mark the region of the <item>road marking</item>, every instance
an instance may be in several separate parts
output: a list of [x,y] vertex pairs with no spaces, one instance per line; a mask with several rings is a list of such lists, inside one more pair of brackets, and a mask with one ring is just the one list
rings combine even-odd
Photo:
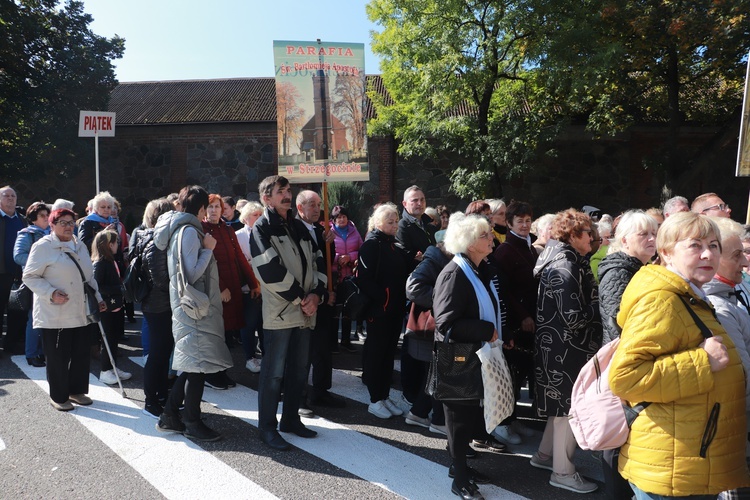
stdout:
[[[90,406],[81,406],[69,413],[141,475],[167,498],[202,500],[208,498],[276,499],[276,497],[188,439],[180,435],[159,433],[155,428],[155,420],[142,414],[142,409],[130,400],[121,397],[119,390],[115,390],[100,383],[92,374],[89,381],[89,395],[95,402]],[[49,390],[44,371],[28,367],[23,356],[14,356],[11,360],[48,395]]]
[[[283,437],[293,445],[333,465],[395,494],[408,498],[443,498],[450,489],[452,480],[448,478],[446,467],[390,445],[337,423],[319,417],[305,420],[305,425],[318,432],[318,437],[310,440],[284,432]],[[258,422],[257,392],[238,383],[238,386],[229,390],[215,390],[208,388],[204,391],[203,400],[236,417],[256,427]],[[526,498],[494,485],[481,485],[481,492],[487,499],[519,499]],[[142,363],[142,358],[132,357],[133,362]]]

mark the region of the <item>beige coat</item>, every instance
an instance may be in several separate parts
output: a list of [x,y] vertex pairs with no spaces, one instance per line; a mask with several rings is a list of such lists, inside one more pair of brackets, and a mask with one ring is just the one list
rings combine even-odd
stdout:
[[[102,301],[93,272],[92,262],[88,251],[83,243],[74,238],[75,253],[53,233],[46,236],[33,245],[23,273],[23,281],[35,294],[33,309],[33,327],[50,329],[75,328],[87,325],[87,309],[83,284],[80,273],[74,262],[65,253],[72,255],[78,262],[88,283],[96,290],[97,301]],[[55,304],[51,301],[54,290],[60,290],[68,295],[69,299],[65,304]]]

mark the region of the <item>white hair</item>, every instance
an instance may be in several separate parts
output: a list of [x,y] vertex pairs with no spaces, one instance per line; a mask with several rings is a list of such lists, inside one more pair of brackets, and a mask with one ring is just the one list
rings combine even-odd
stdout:
[[453,254],[466,253],[469,247],[477,241],[482,233],[490,231],[490,227],[486,217],[475,214],[466,215],[460,212],[456,212],[450,216],[448,228],[447,228],[444,241],[445,250]]
[[395,204],[388,202],[378,206],[368,220],[368,231],[371,231],[382,226],[388,217],[395,214],[395,215],[398,220],[398,210]]
[[710,219],[715,222],[719,229],[721,234],[720,237],[722,244],[734,236],[739,237],[741,241],[745,232],[745,231],[742,225],[735,221],[729,218],[711,216]]
[[98,206],[100,202],[104,201],[110,203],[114,207],[116,200],[108,191],[104,191],[99,193],[91,200],[92,204],[92,209],[95,210]]
[[533,222],[531,232],[537,235],[537,237],[541,237],[549,228],[554,220],[555,214],[548,213],[540,217]]
[[660,224],[652,217],[648,215],[642,210],[629,210],[624,213],[617,226],[614,237],[610,241],[610,246],[608,250],[608,254],[622,251],[623,245],[622,241],[629,236],[637,233],[641,231],[652,230],[655,235],[658,230]]
[[677,208],[681,205],[683,205],[689,209],[690,209],[690,205],[688,201],[685,197],[680,196],[676,196],[666,201],[663,206],[663,213],[665,217],[672,215]]
[[506,205],[504,201],[501,199],[487,199],[483,201],[488,204],[492,213],[494,214],[498,210]]
[[246,221],[249,217],[251,213],[258,211],[263,212],[263,208],[262,204],[256,201],[247,201],[247,202],[242,208],[239,219],[242,223],[247,225]]
[[51,211],[59,209],[66,209],[73,210],[74,204],[72,201],[60,198],[59,198],[51,205],[50,210]]

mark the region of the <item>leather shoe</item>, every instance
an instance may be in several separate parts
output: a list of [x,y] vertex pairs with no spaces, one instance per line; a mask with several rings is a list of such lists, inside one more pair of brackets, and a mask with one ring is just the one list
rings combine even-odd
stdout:
[[[469,475],[469,481],[476,484],[487,484],[491,482],[490,478],[482,473],[470,467],[467,467],[468,477]],[[448,474],[449,478],[455,478],[455,469],[453,463],[449,468]]]
[[327,391],[326,391],[314,396],[312,396],[309,401],[309,404],[313,406],[319,406],[335,408],[342,408],[346,407],[346,401],[342,398],[338,396],[334,395]]
[[464,500],[484,500],[484,498],[478,490],[478,489],[472,486],[471,483],[467,483],[460,485],[454,480],[451,487],[451,490],[453,494],[458,496]]
[[285,451],[290,449],[290,444],[275,430],[268,431],[260,431],[260,438],[265,444],[274,449],[280,451]]
[[279,426],[279,431],[287,433],[291,433],[295,434],[300,437],[305,438],[312,438],[317,436],[317,432],[308,428],[300,422],[295,423],[291,425],[287,425],[282,422]]
[[47,365],[46,364],[42,358],[38,356],[35,357],[27,358],[26,358],[29,365],[35,367],[44,367]]

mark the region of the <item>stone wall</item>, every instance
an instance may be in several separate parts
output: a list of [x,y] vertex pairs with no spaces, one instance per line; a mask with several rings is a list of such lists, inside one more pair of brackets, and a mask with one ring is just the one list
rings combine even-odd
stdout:
[[[129,224],[140,221],[143,208],[149,200],[177,191],[187,184],[200,184],[211,192],[256,199],[259,180],[276,173],[276,124],[269,123],[165,126],[118,126],[117,137],[100,139],[101,190],[108,190],[122,202]],[[664,142],[664,130],[657,128],[636,128],[627,133],[594,141],[582,128],[571,127],[556,144],[557,155],[540,168],[494,187],[493,196],[530,201],[534,206],[536,215],[589,204],[612,214],[633,207],[646,208],[659,205],[664,174],[643,163]],[[447,154],[435,159],[401,157],[396,153],[398,144],[392,137],[370,137],[369,142],[370,181],[363,184],[363,207],[390,200],[400,205],[404,189],[414,184],[423,187],[429,206],[444,204],[462,211],[470,200],[462,200],[450,192],[450,174],[455,163]],[[734,219],[744,222],[750,178],[734,178],[737,144],[736,136],[715,146],[708,157],[699,158],[705,145],[715,140],[717,130],[705,128],[685,128],[679,145],[686,158],[685,172],[672,183],[675,192],[690,199],[706,191],[716,191],[734,208]],[[39,199],[50,201],[60,197],[75,200],[77,212],[82,213],[84,205],[95,193],[95,177],[93,171],[93,147],[91,143],[91,163],[72,179],[51,175],[43,179],[30,179],[14,185],[19,194],[19,203],[26,204]],[[320,190],[320,185],[295,185],[295,192],[306,188]],[[366,225],[367,212],[356,215],[359,226]]]

